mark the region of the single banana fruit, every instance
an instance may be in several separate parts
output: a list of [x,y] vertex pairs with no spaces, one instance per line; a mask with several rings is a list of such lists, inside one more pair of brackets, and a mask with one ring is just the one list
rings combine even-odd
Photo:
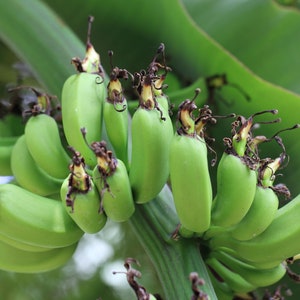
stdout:
[[254,290],[258,287],[250,283],[239,274],[233,271],[228,267],[223,264],[217,259],[214,257],[210,257],[205,260],[205,262],[216,276],[221,278],[221,281],[224,281],[232,290],[235,294],[244,293],[246,293]]
[[276,214],[278,208],[279,202],[278,198],[275,192],[270,188],[266,188],[261,186],[257,186],[253,202],[249,210],[243,219],[231,229],[229,230],[232,237],[238,240],[243,241],[249,240],[256,237],[264,231],[270,225],[274,218]]
[[11,166],[13,174],[19,185],[24,188],[36,194],[43,196],[48,196],[52,194],[56,193],[60,191],[60,187],[63,181],[64,180],[52,177],[37,165],[35,161],[32,157],[29,151],[26,143],[26,139],[25,135],[21,135],[15,144],[11,156]]
[[132,194],[129,178],[125,164],[120,160],[113,157],[111,151],[107,150],[106,143],[103,141],[93,143],[92,147],[97,157],[98,164],[93,171],[93,180],[101,195],[101,199],[102,207],[106,215],[112,220],[116,222],[123,222],[128,220],[133,214],[135,210],[135,205]]
[[69,175],[64,181],[61,187],[60,193],[62,202],[67,212],[77,225],[85,232],[91,234],[99,232],[105,225],[107,218],[103,211],[100,208],[100,196],[96,186],[92,180],[91,176],[87,174],[83,157],[78,152],[73,149],[73,156],[72,163],[70,166],[71,171]]
[[65,247],[53,249],[43,252],[33,252],[29,251],[21,250],[1,241],[0,242],[0,269],[7,271],[21,273],[38,273],[50,271],[60,267],[67,263],[74,253],[77,247],[77,243],[75,243]]
[[25,128],[25,132],[26,144],[31,155],[38,166],[51,176],[57,178],[62,179],[67,176],[69,171],[68,167],[70,162],[70,158],[63,146],[61,140],[58,126],[55,120],[50,115],[44,114],[39,114],[35,115],[32,115],[27,122]]
[[0,233],[18,241],[39,247],[54,248],[68,246],[77,242],[83,236],[83,231],[74,223],[65,210],[61,202],[37,195],[13,184],[2,184],[0,187],[0,205],[1,209],[0,224]]
[[102,129],[103,104],[106,97],[106,89],[104,83],[104,76],[100,60],[100,56],[95,50],[93,46],[90,42],[90,33],[92,18],[89,21],[88,38],[86,46],[86,54],[85,59],[73,58],[72,61],[79,73],[70,76],[65,82],[63,86],[61,99],[62,111],[62,119],[64,131],[68,144],[75,148],[84,158],[87,165],[92,169],[96,164],[96,160],[95,156],[87,144],[101,139]]
[[255,286],[260,287],[264,287],[272,285],[281,280],[286,273],[286,269],[285,264],[281,263],[276,266],[272,268],[266,269],[259,269],[252,265],[242,261],[231,255],[223,251],[212,251],[209,255],[216,258],[223,264],[233,271],[239,274],[247,281]]
[[227,300],[231,300],[234,299],[235,294],[228,284],[220,279],[215,277],[216,274],[212,273],[214,272],[208,268],[208,270],[207,270],[211,281],[215,292],[217,297],[217,299]]
[[[257,177],[256,173],[257,163],[250,158],[246,151],[251,129],[253,124],[253,115],[250,118],[246,119],[239,117],[234,126],[241,122],[241,125],[238,131],[234,133],[232,139],[225,138],[224,141],[226,148],[218,165],[217,172],[217,193],[213,201],[212,210],[212,227],[221,227],[226,228],[237,224],[244,218],[251,206],[254,199],[256,189]],[[233,130],[235,132],[235,126]]]
[[181,127],[174,136],[170,148],[170,178],[175,206],[181,225],[185,228],[196,233],[200,234],[206,231],[210,225],[212,198],[212,189],[208,167],[207,148],[205,140],[196,133],[194,121],[192,117],[192,112],[197,108],[193,101],[187,100],[180,105],[178,114]]
[[49,251],[53,248],[49,248],[32,245],[22,242],[19,241],[0,233],[0,241],[18,249],[26,251],[35,252],[40,252]]
[[171,140],[173,136],[173,127],[172,122],[168,114],[163,113],[161,106],[157,103],[153,94],[153,82],[150,74],[144,76],[141,84],[140,101],[140,105],[133,115],[131,124],[132,136],[132,154],[129,175],[131,185],[136,203],[145,203],[151,200],[160,192],[167,180],[169,175],[169,149]]

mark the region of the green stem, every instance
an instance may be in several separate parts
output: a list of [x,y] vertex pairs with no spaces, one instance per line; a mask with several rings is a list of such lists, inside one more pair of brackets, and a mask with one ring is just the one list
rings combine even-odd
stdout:
[[162,285],[165,295],[165,300],[184,299],[191,299],[192,293],[191,284],[189,280],[189,274],[192,272],[197,272],[200,278],[204,279],[205,283],[201,288],[211,299],[217,299],[203,260],[200,253],[199,244],[195,239],[183,239],[175,240],[171,238],[172,233],[175,229],[178,223],[178,219],[173,206],[172,198],[172,194],[169,188],[166,186],[157,198],[146,204],[137,205],[135,213],[130,222],[134,231],[148,255],[152,261]]

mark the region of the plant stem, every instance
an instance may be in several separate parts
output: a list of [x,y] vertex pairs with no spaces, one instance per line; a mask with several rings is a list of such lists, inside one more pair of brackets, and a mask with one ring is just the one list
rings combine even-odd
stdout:
[[184,299],[191,299],[192,293],[191,284],[189,280],[189,274],[192,272],[197,272],[200,278],[204,279],[205,283],[200,289],[204,292],[212,299],[217,299],[203,260],[200,253],[199,244],[195,239],[184,239],[174,240],[171,236],[176,227],[179,222],[173,206],[172,198],[172,194],[167,184],[160,194],[149,203],[141,205],[137,205],[135,213],[130,222],[137,236],[156,269],[165,294],[165,300]]

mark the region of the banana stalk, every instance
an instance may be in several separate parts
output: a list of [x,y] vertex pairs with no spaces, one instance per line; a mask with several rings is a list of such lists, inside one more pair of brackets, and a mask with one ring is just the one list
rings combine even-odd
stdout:
[[173,203],[172,194],[167,184],[157,197],[153,200],[143,205],[138,205],[134,214],[129,221],[133,229],[145,250],[152,261],[157,272],[165,293],[163,299],[167,300],[180,299],[190,299],[192,292],[188,278],[191,272],[197,272],[200,277],[206,282],[200,289],[209,296],[211,300],[217,299],[203,260],[200,253],[198,243],[193,239],[180,239],[176,241],[171,238],[173,232],[179,221],[174,208]]

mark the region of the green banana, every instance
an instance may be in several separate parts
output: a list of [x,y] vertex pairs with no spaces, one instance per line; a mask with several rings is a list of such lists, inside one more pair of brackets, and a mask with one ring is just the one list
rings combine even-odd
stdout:
[[35,252],[42,252],[51,250],[53,248],[49,248],[32,245],[22,242],[19,241],[5,235],[0,233],[0,241],[18,249],[26,251]]
[[97,157],[98,164],[93,171],[93,180],[99,191],[100,190],[102,207],[106,215],[112,220],[116,222],[123,222],[128,220],[133,214],[135,210],[135,207],[128,175],[125,164],[120,160],[113,157],[111,151],[107,150],[106,143],[104,141],[92,143],[92,147]]
[[247,213],[253,201],[256,189],[257,176],[255,170],[251,169],[242,161],[240,157],[230,154],[224,152],[217,168],[217,194],[213,200],[211,217],[212,219],[212,226],[228,227],[239,223]]
[[104,103],[103,112],[103,116],[106,132],[109,140],[115,152],[117,158],[121,159],[123,161],[127,168],[129,168],[128,161],[128,129],[129,115],[127,107],[127,101],[124,95],[121,83],[119,78],[128,78],[128,74],[127,70],[121,69],[114,67],[110,75],[110,81],[107,87],[107,97]]
[[198,233],[203,233],[210,227],[210,216],[212,201],[212,189],[208,167],[207,154],[207,148],[205,140],[196,133],[194,121],[192,117],[192,112],[197,108],[193,100],[185,100],[179,108],[178,118],[181,124],[181,128],[177,132],[173,138],[170,148],[170,178],[174,199],[175,206],[181,225],[191,231]]
[[95,156],[87,144],[86,140],[90,143],[101,139],[102,129],[103,104],[106,96],[106,89],[104,83],[104,76],[99,55],[95,50],[89,39],[92,19],[90,17],[89,22],[88,38],[86,46],[86,54],[85,59],[73,58],[72,61],[79,73],[70,76],[65,82],[63,86],[61,99],[62,119],[64,131],[68,144],[73,147],[82,154],[87,165],[92,169],[96,164],[96,160]]
[[212,273],[218,278],[219,278],[227,284],[232,290],[235,294],[246,293],[255,290],[257,287],[246,280],[238,273],[235,272],[228,267],[223,264],[217,259],[214,257],[209,256],[205,261],[205,262],[209,267],[210,268]]
[[92,234],[100,231],[105,226],[107,218],[104,212],[100,211],[100,196],[97,188],[92,180],[91,176],[87,174],[83,157],[78,152],[73,149],[73,156],[72,163],[70,166],[71,173],[69,175],[64,181],[61,187],[60,193],[62,202],[67,212],[74,221],[84,232]]
[[223,251],[212,251],[209,255],[217,259],[231,270],[239,274],[247,281],[255,286],[260,287],[264,287],[272,285],[281,280],[286,273],[286,267],[282,262],[276,266],[272,268],[266,269],[258,269],[252,265],[242,261],[231,255]]
[[290,257],[294,256],[299,253],[300,246],[299,242],[300,238],[300,231],[297,220],[300,213],[300,195],[299,195],[278,210],[275,217],[266,230],[256,237],[248,241],[239,241],[229,236],[231,235],[224,234],[213,237],[209,242],[209,247],[212,249],[217,249],[221,247],[230,248],[239,257],[245,261],[252,262],[256,265],[262,264],[271,266],[276,265]]
[[153,83],[151,74],[146,74],[142,79],[140,88],[140,105],[133,115],[131,124],[132,138],[132,153],[129,174],[130,181],[136,203],[145,203],[151,200],[160,192],[167,180],[169,175],[169,152],[170,142],[173,136],[173,127],[172,122],[168,114],[163,113],[161,106],[157,103],[153,94]]
[[63,147],[60,136],[58,125],[52,117],[46,114],[39,114],[35,115],[32,115],[28,120],[25,126],[25,132],[26,144],[30,153],[37,165],[52,177],[63,179],[67,176],[69,171],[68,167],[70,162],[70,157]]
[[[218,165],[217,172],[217,193],[213,201],[211,216],[212,220],[212,227],[208,235],[212,234],[215,229],[217,232],[217,227],[229,227],[235,225],[241,221],[247,213],[250,208],[253,201],[256,189],[257,178],[256,171],[258,163],[252,152],[247,153],[247,145],[251,136],[251,131],[253,124],[253,117],[263,112],[251,116],[247,120],[243,117],[239,116],[237,120],[233,123],[233,135],[232,139],[224,138],[224,142],[226,146],[225,150]],[[235,133],[236,127],[241,123],[239,130]]]
[[32,245],[49,248],[65,247],[75,243],[82,237],[83,231],[74,223],[65,210],[61,202],[37,195],[13,184],[2,184],[0,187],[0,205],[1,209],[0,226],[0,233],[18,241]]
[[[279,205],[279,201],[277,195],[270,184],[263,186],[261,182],[256,188],[255,196],[251,206],[249,210],[243,219],[230,230],[231,236],[238,240],[249,240],[259,235],[270,225],[274,218],[276,214]],[[258,171],[260,179],[259,178],[260,182],[267,181],[265,180],[271,181],[270,177],[272,177],[272,183],[274,180],[274,174],[276,170],[271,166],[275,163],[273,161],[263,166],[263,168]],[[271,172],[271,174],[267,176],[269,178],[263,178],[267,175],[262,175],[267,169],[267,173]],[[274,161],[279,163],[277,163],[276,169],[282,164],[278,162],[282,160],[280,159]]]
[[71,258],[75,251],[77,246],[77,242],[68,246],[47,251],[43,252],[33,252],[29,251],[21,250],[10,245],[0,241],[0,269],[7,271],[13,272],[24,273],[37,273],[46,272],[58,268],[62,266]]
[[55,193],[59,192],[62,181],[64,180],[52,177],[42,169],[38,166],[32,157],[28,149],[26,142],[26,138],[24,134],[17,140],[14,146],[11,156],[11,166],[13,174],[19,185],[24,188],[36,194],[43,196],[48,196]]
[[217,299],[227,300],[231,300],[234,299],[234,293],[233,291],[226,282],[222,281],[221,282],[221,278],[216,278],[216,274],[214,274],[214,272],[208,268],[208,270],[207,270],[211,281],[215,292],[217,297]]
[[260,234],[270,225],[274,218],[276,214],[278,208],[279,202],[278,198],[275,192],[270,188],[266,188],[259,186],[257,186],[253,202],[249,210],[243,219],[236,225],[230,231],[232,237],[238,240],[244,241],[252,239]]

